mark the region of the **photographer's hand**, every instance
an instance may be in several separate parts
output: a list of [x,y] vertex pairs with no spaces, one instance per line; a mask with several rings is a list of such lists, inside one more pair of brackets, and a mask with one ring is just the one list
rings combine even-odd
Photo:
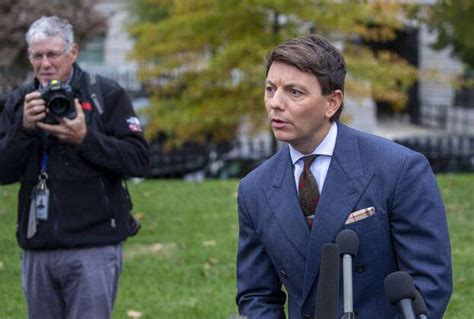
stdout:
[[47,132],[56,137],[61,141],[73,144],[81,144],[85,137],[87,132],[87,128],[85,120],[85,116],[81,105],[77,99],[74,100],[77,117],[72,120],[65,118],[57,118],[59,125],[52,125],[46,124],[42,122],[37,123],[37,126]]
[[41,120],[46,116],[46,111],[45,113],[46,108],[45,101],[41,98],[41,94],[36,91],[25,95],[24,101],[23,112],[23,127],[28,130],[35,130],[37,127],[37,122]]

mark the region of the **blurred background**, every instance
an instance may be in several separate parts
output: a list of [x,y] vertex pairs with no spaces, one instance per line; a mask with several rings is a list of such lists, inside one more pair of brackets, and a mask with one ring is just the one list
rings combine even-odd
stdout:
[[[144,125],[152,153],[149,178],[140,183],[130,183],[135,216],[143,225],[139,236],[132,238],[126,246],[125,265],[114,318],[235,318],[235,257],[237,237],[236,194],[238,180],[283,146],[273,138],[266,119],[263,102],[266,56],[269,50],[288,38],[313,33],[328,37],[345,55],[348,71],[345,92],[345,109],[341,120],[353,127],[388,138],[421,152],[428,158],[437,177],[445,202],[452,241],[455,290],[445,318],[469,318],[474,282],[472,246],[474,221],[474,174],[474,0],[357,1],[343,0],[66,0],[0,0],[0,113],[9,91],[32,79],[24,36],[30,24],[42,15],[56,15],[67,18],[75,27],[76,40],[80,45],[79,65],[84,69],[116,80],[127,90]],[[25,310],[20,281],[20,251],[15,242],[17,184],[0,187],[0,318],[25,318]]]
[[262,97],[266,55],[270,49],[287,38],[311,33],[324,34],[344,52],[348,67],[345,107],[343,121],[354,127],[392,139],[424,153],[429,159],[435,171],[471,171],[474,167],[474,109],[474,51],[473,24],[474,4],[471,0],[375,1],[333,1],[271,0],[259,1],[175,0],[101,1],[81,0],[71,2],[61,1],[3,0],[1,4],[0,112],[8,92],[31,78],[23,33],[38,16],[55,14],[68,18],[74,26],[80,49],[79,64],[88,71],[115,79],[128,90],[146,128],[147,137],[152,144],[152,159],[149,177],[202,179],[208,177],[241,177],[281,147],[273,138],[265,119]]

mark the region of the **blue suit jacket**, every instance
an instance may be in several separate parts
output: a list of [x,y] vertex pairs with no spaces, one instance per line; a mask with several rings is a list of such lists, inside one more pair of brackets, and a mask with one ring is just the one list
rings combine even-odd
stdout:
[[[444,208],[434,176],[428,162],[424,156],[387,140],[357,131],[338,123],[338,134],[334,152],[317,209],[312,230],[308,228],[299,205],[288,146],[284,148],[240,181],[238,196],[239,218],[239,243],[237,261],[237,303],[241,314],[251,318],[284,318],[284,307],[286,295],[282,290],[283,284],[288,295],[288,313],[290,318],[313,318],[322,245],[336,241],[335,237],[342,229],[349,228],[358,234],[360,241],[359,252],[353,263],[354,267],[353,281],[354,309],[361,319],[396,317],[396,308],[389,304],[384,293],[384,280],[387,275],[398,270],[407,271],[412,277],[417,288],[424,297],[429,311],[428,319],[442,318],[452,291],[450,244]],[[351,224],[344,224],[350,213],[371,206],[375,207],[375,215]],[[340,314],[343,314],[342,287],[340,288]]]

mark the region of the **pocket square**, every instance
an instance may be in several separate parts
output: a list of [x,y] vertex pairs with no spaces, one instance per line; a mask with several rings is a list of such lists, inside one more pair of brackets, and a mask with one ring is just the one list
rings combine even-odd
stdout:
[[345,223],[346,225],[349,224],[360,221],[371,216],[375,214],[375,209],[372,205],[372,207],[368,207],[351,213],[348,217]]

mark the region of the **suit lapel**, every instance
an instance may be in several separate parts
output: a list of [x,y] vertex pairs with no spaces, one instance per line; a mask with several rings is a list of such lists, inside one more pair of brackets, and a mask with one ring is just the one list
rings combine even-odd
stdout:
[[290,155],[288,146],[281,150],[278,158],[276,158],[276,165],[270,187],[264,189],[268,202],[269,206],[279,225],[289,240],[302,255],[306,257],[307,246],[310,238],[310,233],[299,204],[298,199]]
[[344,227],[345,221],[372,178],[373,173],[369,172],[363,172],[360,153],[358,148],[357,139],[350,129],[341,124],[338,124],[338,133],[336,144],[331,162],[323,188],[311,232],[306,254],[307,256],[305,268],[303,292],[303,300],[305,300],[309,293],[319,272],[321,252],[322,246],[327,243],[333,243],[338,232]]

